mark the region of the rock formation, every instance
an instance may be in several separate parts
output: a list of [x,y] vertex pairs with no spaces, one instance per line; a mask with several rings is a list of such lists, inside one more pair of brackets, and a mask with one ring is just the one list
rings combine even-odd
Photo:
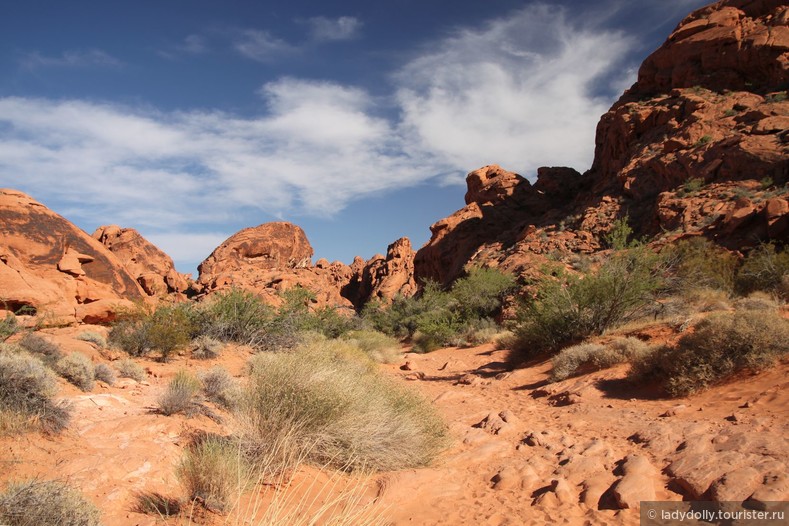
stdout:
[[460,276],[469,265],[498,266],[524,277],[550,255],[566,262],[573,253],[586,253],[602,248],[601,240],[615,219],[627,216],[636,233],[654,240],[701,234],[738,251],[770,239],[786,241],[789,231],[789,102],[789,7],[782,1],[725,0],[696,11],[683,20],[665,43],[643,63],[636,83],[603,115],[597,129],[595,157],[592,168],[582,175],[569,168],[540,168],[535,185],[494,165],[469,173],[465,207],[431,226],[432,238],[416,255],[415,272],[418,279],[431,278],[446,284]]
[[143,291],[117,258],[100,243],[62,217],[23,193],[3,188],[0,192],[0,300],[4,302],[0,306],[10,311],[17,311],[24,308],[39,315],[44,322],[67,323],[77,321],[91,323],[111,321],[119,307],[129,307],[144,297]]
[[189,285],[188,279],[176,271],[173,261],[170,257],[139,234],[135,229],[127,228],[121,228],[115,225],[99,227],[91,236],[98,240],[116,256],[149,296],[161,296],[170,293],[185,293]]
[[386,256],[377,255],[365,262],[358,256],[350,267],[353,274],[348,284],[343,287],[342,295],[350,300],[358,308],[362,307],[368,300],[375,299],[387,302],[398,295],[411,296],[417,292],[417,286],[414,276],[414,259],[415,253],[408,238],[404,237],[397,240],[388,247]]

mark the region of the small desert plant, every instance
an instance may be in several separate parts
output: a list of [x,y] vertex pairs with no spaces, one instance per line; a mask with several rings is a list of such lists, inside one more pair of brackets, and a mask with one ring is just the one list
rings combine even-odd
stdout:
[[237,406],[240,396],[240,389],[236,381],[227,370],[219,366],[217,366],[199,375],[203,390],[207,399],[226,409],[232,409]]
[[94,368],[89,358],[83,354],[77,352],[73,352],[66,357],[60,360],[56,365],[55,369],[58,374],[83,391],[90,391],[94,386]]
[[178,499],[166,496],[156,492],[140,492],[135,494],[134,499],[133,511],[144,514],[157,515],[163,518],[178,515],[181,511],[181,504]]
[[789,321],[772,311],[739,311],[732,313],[715,313],[702,320],[695,326],[695,330],[683,336],[675,347],[664,347],[634,363],[632,374],[633,379],[657,379],[671,396],[684,396],[723,381],[742,371],[758,372],[770,366],[779,358],[789,353]]
[[59,432],[67,427],[70,416],[70,409],[65,405],[55,403],[52,398],[56,393],[56,378],[50,369],[45,366],[39,358],[25,353],[14,353],[2,352],[0,356],[0,415],[0,420],[7,421],[33,420],[38,422],[44,431]]
[[107,384],[111,386],[115,383],[116,379],[116,375],[113,369],[108,365],[103,363],[95,364],[94,371],[94,378]]
[[32,354],[39,357],[46,364],[53,368],[57,362],[64,356],[58,345],[35,333],[27,333],[18,343],[19,345]]
[[8,313],[0,322],[0,341],[4,341],[19,331],[19,327],[15,314]]
[[620,363],[628,362],[639,358],[648,352],[648,346],[636,338],[619,338],[607,344],[584,343],[564,349],[552,359],[553,370],[551,374],[553,380],[558,381],[583,374],[589,372],[608,368]]
[[697,147],[705,145],[710,143],[714,140],[712,136],[707,134],[702,136],[698,139],[694,145],[694,147]]
[[144,381],[147,377],[145,370],[141,366],[131,359],[124,359],[116,362],[115,366],[118,371],[120,377],[133,379],[138,382]]
[[82,496],[80,492],[59,481],[33,480],[11,483],[0,496],[0,523],[9,526],[40,526],[47,525],[70,526],[100,526],[100,512],[96,507]]
[[402,353],[401,344],[394,338],[377,331],[371,330],[359,330],[346,333],[343,338],[352,342],[357,346],[374,361],[380,363],[393,363],[398,360]]
[[223,345],[221,342],[207,335],[200,335],[192,341],[192,357],[198,359],[211,359],[216,358],[220,355]]
[[198,395],[202,387],[200,381],[191,374],[181,369],[173,378],[168,385],[166,391],[158,398],[157,403],[160,412],[168,416],[179,413],[183,413],[189,416],[199,411],[199,400]]
[[186,489],[191,500],[199,500],[206,508],[218,511],[225,511],[233,498],[241,493],[251,483],[250,465],[245,458],[239,445],[235,440],[215,435],[207,435],[198,438],[193,444],[188,447],[177,469],[177,476]]
[[107,348],[107,341],[105,337],[100,334],[93,332],[88,331],[79,334],[76,338],[80,340],[89,342],[94,344],[97,348],[102,349]]
[[292,445],[284,453],[297,457],[306,456],[320,465],[327,464],[344,469],[366,468],[375,470],[404,469],[428,464],[443,446],[446,434],[445,426],[429,405],[423,399],[381,377],[367,360],[359,361],[360,350],[334,350],[336,343],[316,341],[310,346],[291,352],[259,354],[253,358],[250,378],[241,409],[246,424],[243,436],[250,449],[266,449],[266,444],[282,443],[285,436]]

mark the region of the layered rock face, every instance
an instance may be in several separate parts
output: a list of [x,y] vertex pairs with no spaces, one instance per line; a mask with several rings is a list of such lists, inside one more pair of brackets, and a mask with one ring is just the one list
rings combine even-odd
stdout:
[[92,234],[93,238],[99,241],[116,256],[149,296],[161,296],[171,293],[185,293],[189,286],[187,277],[177,272],[172,259],[166,254],[148,241],[134,229],[121,227],[114,225],[100,227]]
[[415,270],[418,279],[430,278],[446,283],[460,276],[469,265],[498,266],[525,277],[549,256],[565,260],[570,253],[587,253],[602,248],[601,240],[615,219],[626,216],[637,233],[655,240],[702,234],[732,249],[744,249],[770,239],[785,241],[789,235],[789,97],[789,8],[784,1],[725,0],[694,12],[681,22],[665,43],[641,65],[638,80],[602,118],[597,128],[595,157],[592,168],[582,175],[569,168],[540,168],[535,185],[494,165],[469,173],[465,208],[431,226],[432,238],[416,255]]
[[134,301],[141,301],[145,294],[117,258],[100,243],[62,217],[23,193],[3,188],[0,192],[0,298],[3,302],[0,306],[13,312],[26,307],[53,323],[66,323],[76,321],[91,323],[111,321],[118,309],[131,307]]

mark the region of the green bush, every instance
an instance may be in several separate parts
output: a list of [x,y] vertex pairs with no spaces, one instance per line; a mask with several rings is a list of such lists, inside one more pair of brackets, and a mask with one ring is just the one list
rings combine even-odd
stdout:
[[54,367],[58,361],[62,359],[64,355],[58,345],[35,333],[28,333],[17,343],[31,354],[40,358],[47,366]]
[[0,321],[0,341],[4,341],[13,335],[17,333],[20,329],[15,315],[8,313],[5,318]]
[[737,274],[736,281],[738,292],[744,295],[757,290],[766,291],[773,291],[783,296],[785,300],[789,298],[783,286],[784,281],[789,274],[789,250],[779,251],[776,245],[772,243],[766,243],[751,250],[745,259]]
[[559,381],[590,372],[605,369],[621,363],[637,360],[649,352],[647,344],[635,338],[619,338],[607,344],[585,343],[566,348],[552,358],[552,369],[551,376],[554,381]]
[[630,376],[639,382],[648,379],[657,380],[671,396],[684,396],[724,381],[743,371],[757,372],[769,367],[779,358],[789,353],[789,322],[774,311],[738,311],[731,313],[715,313],[702,320],[694,327],[694,331],[684,335],[674,347],[664,347],[636,362]]
[[157,400],[157,404],[160,412],[167,416],[180,413],[190,416],[196,413],[200,412],[199,400],[198,395],[202,386],[201,382],[191,374],[183,370],[177,372],[168,385],[166,390]]
[[100,526],[100,511],[76,490],[61,482],[36,479],[11,483],[0,496],[0,524],[11,526],[44,526],[48,525],[67,526]]
[[157,307],[151,314],[143,311],[136,311],[121,317],[113,326],[109,335],[109,342],[132,356],[142,356],[156,349],[160,354],[162,360],[166,361],[170,354],[177,349],[186,346],[189,342],[194,331],[192,309],[186,304],[179,305],[165,305]]
[[98,363],[94,368],[94,378],[107,384],[111,386],[115,383],[116,379],[116,375],[113,369],[109,365],[102,363]]
[[738,263],[738,258],[728,251],[701,237],[692,237],[667,246],[661,253],[665,257],[670,277],[668,284],[672,292],[684,294],[695,289],[704,288],[721,290],[731,293],[734,289],[735,274]]
[[82,353],[74,352],[62,359],[57,363],[55,369],[58,374],[83,391],[90,391],[94,386],[94,368],[89,358]]
[[528,356],[557,351],[567,344],[583,340],[592,335],[602,334],[607,330],[642,316],[649,305],[653,304],[664,285],[664,266],[660,257],[645,247],[637,247],[632,249],[614,254],[604,262],[596,273],[581,277],[560,273],[558,279],[548,275],[538,283],[536,297],[524,305],[519,314],[520,322],[516,329],[516,351]]
[[57,381],[51,370],[45,366],[39,358],[25,353],[17,353],[1,352],[0,357],[0,421],[12,422],[21,420],[37,422],[44,431],[57,433],[66,428],[70,418],[70,408],[63,404],[57,404],[52,400],[57,390]]
[[141,366],[131,359],[124,359],[116,362],[115,366],[121,378],[131,378],[138,382],[146,380],[147,376],[146,372]]
[[234,342],[254,347],[258,347],[266,331],[266,327],[274,316],[274,309],[263,303],[259,297],[250,292],[233,288],[226,292],[222,292],[212,295],[209,300],[199,305],[196,311],[195,318],[196,332],[226,342]]
[[516,284],[513,276],[491,268],[474,268],[469,271],[468,275],[455,281],[450,292],[452,298],[457,304],[456,310],[460,313],[462,320],[474,320],[488,318],[493,315],[500,309],[502,297],[512,290]]
[[245,429],[243,439],[248,450],[271,454],[268,444],[283,444],[281,455],[293,459],[308,458],[320,465],[328,464],[343,469],[395,470],[427,465],[445,444],[446,428],[430,405],[418,396],[382,377],[358,348],[338,340],[317,340],[293,352],[263,353],[255,356],[251,364],[251,375],[241,408]]
[[227,510],[233,498],[241,494],[251,481],[249,465],[237,442],[231,439],[214,435],[207,435],[200,438],[188,447],[177,469],[177,476],[186,489],[191,500],[200,500],[206,508],[222,512]]

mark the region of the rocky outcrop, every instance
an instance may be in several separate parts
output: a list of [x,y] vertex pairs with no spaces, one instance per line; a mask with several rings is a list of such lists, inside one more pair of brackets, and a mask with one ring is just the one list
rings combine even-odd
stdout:
[[58,323],[81,321],[92,323],[112,321],[118,308],[133,306],[132,301],[141,301],[145,294],[117,258],[100,243],[65,219],[23,193],[3,188],[0,192],[0,297],[6,310],[15,311],[23,308],[37,313],[43,322]]
[[353,273],[350,281],[342,290],[342,295],[352,301],[356,308],[361,308],[368,300],[375,299],[388,302],[398,295],[411,296],[417,292],[417,286],[414,275],[414,261],[415,253],[408,238],[404,237],[397,240],[388,246],[386,256],[376,255],[366,262],[357,257],[350,267]]
[[189,286],[187,276],[177,273],[172,259],[166,254],[148,241],[134,229],[121,227],[113,225],[99,227],[91,236],[99,241],[116,256],[149,296],[161,296],[170,293],[185,293]]
[[418,280],[429,278],[447,284],[473,265],[496,266],[526,278],[549,256],[571,265],[573,257],[604,248],[603,239],[615,219],[627,216],[637,234],[655,240],[702,234],[734,250],[744,250],[769,239],[785,242],[789,236],[789,94],[789,7],[785,2],[764,0],[725,0],[694,12],[681,22],[662,47],[646,59],[639,72],[638,80],[602,118],[597,128],[595,158],[591,169],[582,175],[570,168],[540,168],[535,184],[496,166],[488,166],[467,175],[466,207],[431,226],[431,239],[415,256],[415,272]]

